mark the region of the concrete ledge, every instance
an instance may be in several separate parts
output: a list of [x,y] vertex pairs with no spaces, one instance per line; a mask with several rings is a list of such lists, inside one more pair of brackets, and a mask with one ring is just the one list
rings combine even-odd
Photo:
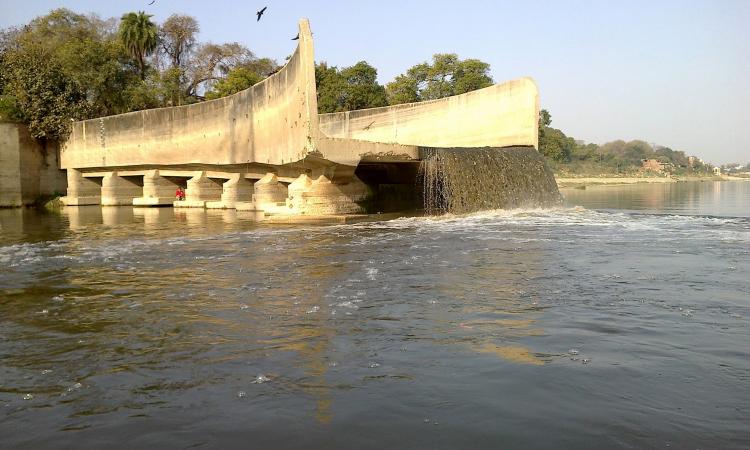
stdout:
[[239,202],[235,203],[235,209],[238,211],[260,211],[253,202]]
[[206,201],[205,204],[205,208],[208,209],[234,209],[234,207],[229,205],[223,201]]
[[61,198],[62,203],[66,206],[76,206],[97,205],[101,205],[101,197],[96,197],[92,196],[88,197],[70,197],[66,196]]
[[132,198],[113,198],[101,197],[101,206],[132,206],[134,199]]
[[174,201],[173,204],[174,208],[206,208],[206,203],[208,202],[202,200],[198,201],[194,200],[185,200],[181,201]]
[[133,206],[172,206],[175,201],[173,197],[141,197],[139,198],[134,198],[132,201]]

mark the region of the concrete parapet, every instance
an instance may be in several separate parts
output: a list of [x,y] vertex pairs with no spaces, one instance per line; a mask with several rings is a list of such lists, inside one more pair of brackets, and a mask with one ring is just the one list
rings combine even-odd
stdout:
[[99,205],[101,202],[101,186],[96,182],[90,179],[84,178],[80,171],[73,169],[67,169],[67,196],[61,198],[64,205],[69,206]]
[[114,206],[133,205],[134,198],[139,198],[142,194],[142,187],[132,181],[122,177],[116,172],[111,172],[103,177],[101,191],[101,206]]
[[288,194],[288,190],[285,185],[278,181],[277,175],[273,173],[267,173],[263,178],[255,183],[254,188],[255,191],[253,197],[255,206],[259,209],[271,213],[281,213],[285,211],[286,207],[286,201]]
[[133,206],[149,206],[172,205],[175,199],[175,192],[178,185],[160,174],[159,170],[148,170],[143,178],[143,182],[142,197],[133,199]]

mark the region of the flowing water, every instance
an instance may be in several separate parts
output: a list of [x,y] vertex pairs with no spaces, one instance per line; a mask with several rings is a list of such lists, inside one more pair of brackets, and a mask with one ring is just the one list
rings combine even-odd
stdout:
[[0,210],[0,448],[635,448],[749,448],[750,436],[750,183],[729,182],[611,187],[564,191],[566,206],[548,210],[491,211],[466,216],[412,217],[350,225],[283,226],[258,223],[255,217],[237,212],[86,207],[55,214]]
[[466,214],[484,210],[529,207],[547,207],[559,205],[560,196],[554,176],[544,159],[533,147],[490,148],[422,148],[423,158],[420,163],[419,176],[423,191],[424,210],[430,215],[440,215],[444,213]]

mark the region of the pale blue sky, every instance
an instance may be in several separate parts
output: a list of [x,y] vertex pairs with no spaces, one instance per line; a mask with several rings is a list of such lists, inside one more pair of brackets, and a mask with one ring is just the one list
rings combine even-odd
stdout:
[[[750,119],[750,0],[674,1],[624,1],[620,2],[572,0],[490,1],[381,1],[159,0],[149,7],[148,0],[136,1],[72,0],[0,0],[0,28],[21,24],[62,5],[79,12],[95,12],[104,17],[119,16],[132,10],[145,10],[161,21],[174,12],[195,16],[201,24],[201,40],[218,42],[239,41],[259,55],[282,60],[293,51],[297,19],[309,17],[314,32],[316,59],[344,67],[364,59],[379,69],[379,79],[384,84],[413,65],[429,59],[434,52],[456,52],[463,58],[479,58],[491,64],[495,82],[531,75],[539,85],[543,106],[552,112],[554,126],[577,138],[598,143],[616,139],[643,139],[695,154],[714,163],[750,162],[750,148],[747,138]],[[268,9],[260,23],[255,23],[255,11],[266,5]]]

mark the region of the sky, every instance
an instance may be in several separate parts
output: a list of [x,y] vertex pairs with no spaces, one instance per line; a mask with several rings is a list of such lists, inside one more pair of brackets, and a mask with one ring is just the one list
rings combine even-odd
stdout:
[[[175,12],[196,17],[201,25],[200,41],[243,43],[257,55],[282,61],[294,51],[297,20],[309,17],[314,35],[316,60],[346,67],[364,59],[379,70],[379,80],[383,85],[415,64],[429,60],[434,53],[456,53],[462,58],[477,58],[489,63],[495,83],[530,75],[538,84],[542,106],[552,114],[552,125],[568,135],[587,142],[602,143],[618,139],[639,139],[680,150],[716,164],[732,162],[750,163],[750,148],[744,127],[750,128],[750,0],[717,0],[587,1],[583,0],[433,1],[245,0],[157,0],[149,6],[150,0],[25,0],[0,0],[0,29],[23,24],[58,7],[115,18],[129,11],[144,10],[159,23]],[[255,21],[255,11],[269,6],[260,23]]]

